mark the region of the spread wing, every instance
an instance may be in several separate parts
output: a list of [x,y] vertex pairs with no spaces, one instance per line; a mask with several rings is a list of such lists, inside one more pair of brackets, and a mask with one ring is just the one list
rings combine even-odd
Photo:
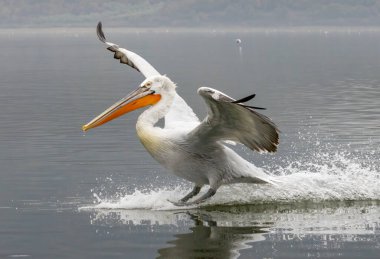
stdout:
[[262,108],[244,105],[243,103],[253,98],[254,95],[238,100],[236,100],[214,89],[205,87],[200,87],[198,92],[204,99],[209,109],[207,116],[199,126],[189,133],[189,143],[197,146],[197,148],[209,146],[216,142],[221,141],[230,140],[241,143],[253,150],[261,151],[276,152],[279,141],[279,131],[275,124],[267,117],[255,111],[255,109],[264,109]]
[[[106,38],[102,29],[102,24],[100,21],[97,26],[97,34],[99,39],[109,47],[107,49],[114,53],[114,58],[120,60],[120,62],[129,66],[135,69],[143,74],[146,78],[153,76],[159,76],[160,74],[154,67],[143,58],[137,54],[133,52],[123,48],[121,48],[117,45],[113,43],[106,41]],[[176,94],[175,100],[169,113],[165,117],[165,128],[172,128],[177,126],[178,124],[183,123],[194,125],[199,122],[199,120],[192,110],[180,96]]]
[[146,77],[156,76],[160,74],[154,67],[143,58],[135,53],[126,49],[122,48],[115,44],[110,42],[107,42],[104,34],[102,30],[102,24],[100,21],[97,26],[97,33],[99,40],[106,44],[108,47],[107,49],[114,53],[114,58],[120,60],[120,62],[129,66],[135,69],[140,72]]

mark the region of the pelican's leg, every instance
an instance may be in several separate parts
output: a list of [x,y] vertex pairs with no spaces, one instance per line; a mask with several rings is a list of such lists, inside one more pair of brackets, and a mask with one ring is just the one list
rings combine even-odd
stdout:
[[217,191],[211,188],[207,191],[207,192],[197,199],[193,201],[189,202],[184,202],[181,200],[178,202],[171,202],[175,205],[178,206],[182,206],[198,204],[208,199],[214,195],[215,195],[216,192]]
[[200,191],[202,187],[200,186],[196,186],[198,185],[194,186],[193,190],[181,199],[179,201],[184,203],[185,202],[189,200],[191,198],[197,195]]
[[215,195],[216,192],[217,191],[212,188],[208,188],[210,189],[203,195],[197,199],[191,202],[185,203],[187,205],[199,204],[199,203],[203,202],[211,197]]

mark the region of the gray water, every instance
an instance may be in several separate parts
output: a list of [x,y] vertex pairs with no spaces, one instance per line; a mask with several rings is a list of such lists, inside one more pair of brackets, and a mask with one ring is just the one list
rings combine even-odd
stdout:
[[[213,199],[198,208],[173,210],[166,198],[178,198],[192,188],[190,184],[169,174],[146,153],[136,136],[134,126],[140,110],[84,134],[81,126],[139,85],[144,78],[138,72],[118,63],[97,39],[94,30],[3,30],[0,34],[0,258],[24,257],[35,258],[262,258],[302,258],[309,257],[376,258],[380,252],[380,180],[379,176],[380,110],[380,35],[378,31],[268,31],[226,33],[220,32],[185,33],[125,32],[106,28],[109,39],[140,54],[152,63],[161,73],[166,74],[178,85],[178,92],[202,119],[205,115],[206,107],[196,91],[199,86],[210,86],[237,98],[257,93],[252,105],[268,108],[263,113],[271,118],[281,130],[279,151],[274,155],[254,153],[242,147],[235,147],[242,156],[282,180],[284,184],[277,187],[242,185],[221,188]],[[243,39],[241,45],[236,45],[235,38]]]

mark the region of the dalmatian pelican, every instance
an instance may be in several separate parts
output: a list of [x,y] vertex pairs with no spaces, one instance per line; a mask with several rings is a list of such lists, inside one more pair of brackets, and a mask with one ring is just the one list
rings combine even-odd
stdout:
[[[267,117],[255,111],[262,108],[245,104],[256,96],[254,94],[237,100],[215,89],[207,87],[200,87],[197,92],[204,100],[208,108],[208,114],[204,120],[200,121],[193,111],[176,92],[176,85],[166,75],[162,75],[142,57],[131,51],[107,41],[102,29],[102,25],[99,21],[97,28],[97,34],[100,40],[107,45],[107,49],[114,53],[114,58],[142,73],[146,78],[138,88],[111,106],[81,128],[85,131],[97,127],[131,111],[144,107],[149,106],[138,118],[136,128],[138,137],[143,145],[153,158],[169,171],[175,175],[194,183],[194,187],[191,192],[177,201],[171,201],[178,206],[197,204],[203,202],[213,196],[221,185],[236,183],[274,184],[275,180],[263,171],[241,157],[226,144],[240,143],[253,150],[261,152],[276,152],[279,141],[279,131],[275,124]],[[165,127],[159,127],[155,124],[164,117]],[[207,191],[200,195],[201,188],[206,185],[210,186]]]

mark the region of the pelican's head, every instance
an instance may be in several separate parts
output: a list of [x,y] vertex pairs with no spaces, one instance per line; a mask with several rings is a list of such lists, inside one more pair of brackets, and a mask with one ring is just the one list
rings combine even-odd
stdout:
[[171,92],[176,88],[176,86],[167,76],[163,75],[158,75],[160,76],[155,76],[149,77],[142,82],[140,86],[140,87],[144,87],[151,88],[149,89],[155,91],[156,94],[161,94]]
[[162,96],[169,92],[173,92],[176,86],[168,77],[159,75],[160,76],[156,76],[150,77],[143,81],[139,87],[135,90],[119,101],[114,104],[81,128],[85,131],[97,127],[114,119],[122,115],[132,111],[149,105],[153,105],[159,102]]

